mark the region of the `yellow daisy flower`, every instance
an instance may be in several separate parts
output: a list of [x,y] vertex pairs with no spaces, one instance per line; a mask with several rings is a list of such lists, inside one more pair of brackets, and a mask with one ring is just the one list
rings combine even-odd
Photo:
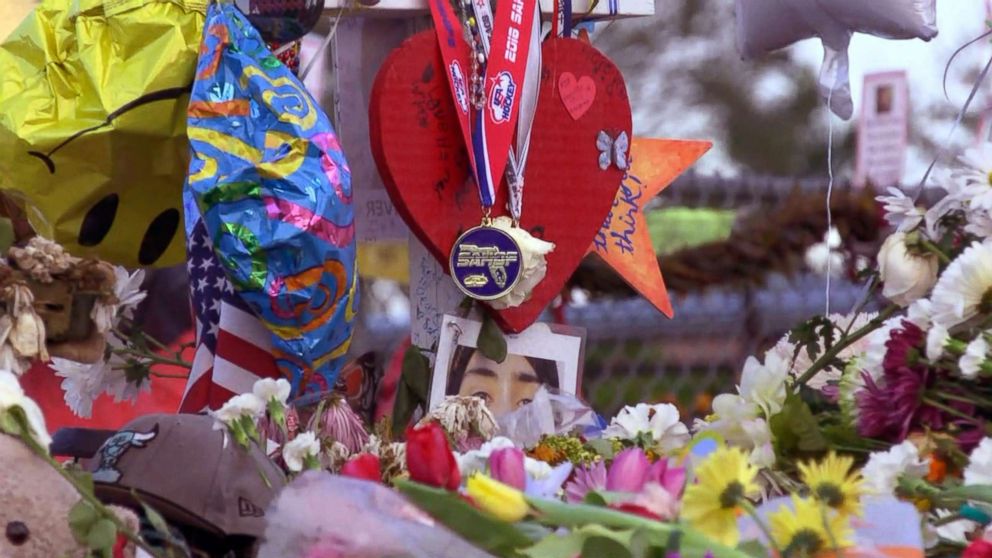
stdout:
[[815,500],[802,498],[792,495],[793,510],[785,506],[768,516],[770,531],[777,548],[781,550],[783,558],[798,557],[812,557],[823,551],[853,546],[853,531],[849,523],[849,517],[833,512]]
[[862,488],[863,480],[859,471],[852,471],[854,463],[853,457],[839,456],[832,452],[819,463],[810,462],[798,464],[801,479],[810,488],[812,496],[827,506],[844,515],[853,515],[860,516],[862,512],[861,497],[864,492]]
[[742,500],[749,495],[757,494],[758,488],[755,480],[758,470],[750,463],[746,454],[738,448],[721,447],[714,451],[696,470],[696,483],[687,488],[683,499],[681,517],[701,532],[722,543],[732,547],[737,545],[740,536],[737,524],[737,518]]

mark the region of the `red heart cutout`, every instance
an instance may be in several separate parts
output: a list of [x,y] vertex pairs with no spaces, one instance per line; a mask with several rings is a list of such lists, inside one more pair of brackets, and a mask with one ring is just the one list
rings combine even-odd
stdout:
[[[604,172],[598,165],[597,135],[603,130],[615,138],[622,130],[631,135],[631,109],[622,75],[610,60],[586,43],[572,39],[552,39],[542,45],[543,64],[538,105],[527,163],[521,225],[535,236],[557,244],[555,250],[547,256],[548,273],[527,302],[518,307],[493,312],[502,329],[518,333],[533,323],[561,290],[586,253],[611,206],[624,174],[614,166]],[[460,233],[481,223],[482,212],[474,180],[469,180],[467,157],[433,29],[410,37],[386,59],[375,80],[370,103],[370,133],[373,153],[390,197],[407,224],[441,264],[447,269],[450,250]],[[573,120],[562,101],[557,77],[564,72],[591,77],[599,93],[581,121]],[[494,208],[507,207],[505,183]],[[494,215],[508,213],[500,208]]]
[[596,86],[594,81],[590,77],[586,76],[576,79],[575,75],[570,72],[565,72],[560,75],[558,82],[559,89],[562,101],[573,119],[577,120],[583,116],[589,109],[592,105],[596,94]]

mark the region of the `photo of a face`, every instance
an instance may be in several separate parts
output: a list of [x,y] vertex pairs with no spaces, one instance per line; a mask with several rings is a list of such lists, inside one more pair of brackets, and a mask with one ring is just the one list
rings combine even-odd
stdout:
[[557,389],[560,385],[558,365],[555,361],[533,357],[509,354],[501,364],[484,357],[476,348],[458,345],[452,356],[447,385],[446,395],[474,396],[483,399],[490,410],[497,416],[503,415],[531,402],[535,394],[542,385]]
[[894,97],[894,92],[892,86],[888,85],[880,86],[876,89],[876,114],[882,115],[890,113],[893,109]]

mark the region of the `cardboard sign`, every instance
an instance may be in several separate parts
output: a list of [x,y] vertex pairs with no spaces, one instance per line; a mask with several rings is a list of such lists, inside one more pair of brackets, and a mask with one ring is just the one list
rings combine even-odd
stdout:
[[859,121],[857,158],[854,185],[861,187],[870,184],[876,189],[882,191],[891,186],[898,186],[902,180],[907,157],[909,101],[907,74],[903,71],[865,75],[861,116]]
[[588,252],[596,254],[617,271],[626,282],[660,311],[671,319],[673,312],[653,245],[644,211],[645,206],[712,147],[712,143],[704,141],[655,139],[635,137],[631,145],[630,154],[631,167],[624,178],[614,200],[612,208]]

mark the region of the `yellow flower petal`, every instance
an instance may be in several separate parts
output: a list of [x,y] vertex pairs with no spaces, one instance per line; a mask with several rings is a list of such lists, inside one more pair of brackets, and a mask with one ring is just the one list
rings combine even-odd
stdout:
[[523,519],[529,513],[529,507],[524,497],[523,493],[509,486],[494,480],[484,475],[476,474],[469,478],[466,485],[466,491],[478,507],[487,513],[500,520],[508,522],[515,522]]

